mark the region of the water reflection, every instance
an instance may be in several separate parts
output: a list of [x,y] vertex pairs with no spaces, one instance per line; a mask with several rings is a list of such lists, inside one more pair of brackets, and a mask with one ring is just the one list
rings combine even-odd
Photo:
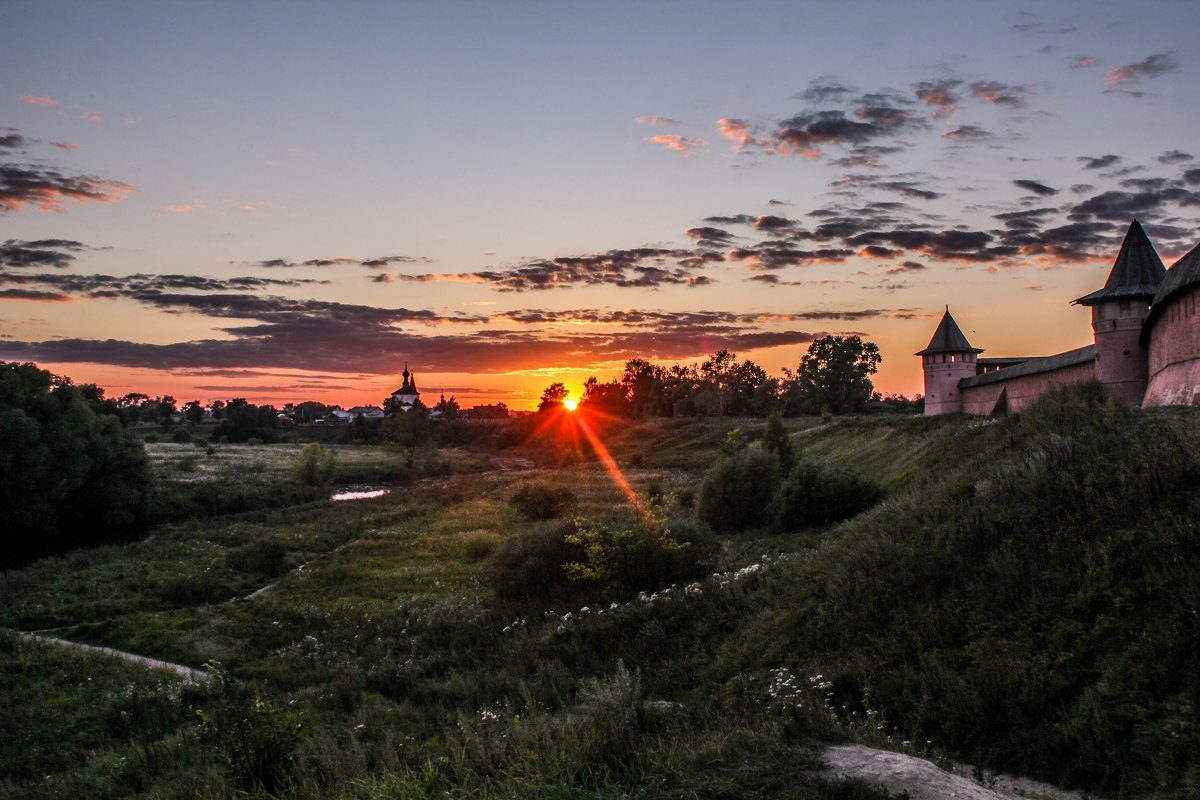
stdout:
[[390,493],[391,489],[371,489],[364,487],[349,487],[346,489],[340,490],[331,495],[330,499],[334,501],[357,500],[383,496]]

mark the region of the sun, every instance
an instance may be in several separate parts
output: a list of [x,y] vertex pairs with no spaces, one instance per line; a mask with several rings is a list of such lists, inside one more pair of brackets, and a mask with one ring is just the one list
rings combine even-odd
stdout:
[[578,405],[578,401],[575,399],[567,399],[563,401],[563,404],[568,411],[574,412]]

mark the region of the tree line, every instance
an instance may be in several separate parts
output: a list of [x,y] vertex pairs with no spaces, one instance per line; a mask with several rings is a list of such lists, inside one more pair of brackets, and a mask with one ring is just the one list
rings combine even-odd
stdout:
[[[736,354],[726,349],[718,351],[699,364],[662,366],[643,359],[628,360],[620,376],[604,383],[593,376],[586,380],[580,406],[612,416],[634,419],[667,416],[766,416],[778,412],[786,416],[851,413],[867,410],[870,403],[886,400],[875,390],[871,380],[882,360],[878,346],[857,336],[829,336],[813,341],[795,370],[784,368],[782,377],[772,377],[762,367],[748,359],[739,361]],[[561,404],[568,394],[562,383],[553,383],[542,393],[539,411]],[[917,401],[895,396],[886,398],[888,405],[899,410],[914,410]]]

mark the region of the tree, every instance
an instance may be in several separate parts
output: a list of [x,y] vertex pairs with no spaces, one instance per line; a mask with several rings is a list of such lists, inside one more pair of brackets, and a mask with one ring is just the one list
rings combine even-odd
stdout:
[[538,413],[561,409],[566,398],[569,393],[562,382],[554,382],[543,391],[538,407]]
[[584,382],[584,393],[580,403],[581,408],[592,410],[614,417],[629,416],[629,406],[625,387],[618,380],[600,384],[593,375]]
[[813,342],[802,359],[794,376],[798,393],[807,410],[814,412],[849,413],[862,408],[872,396],[873,388],[870,375],[876,374],[881,358],[877,344],[863,341],[859,336],[842,337],[827,336]]
[[453,395],[448,401],[442,395],[438,403],[435,405],[434,410],[440,413],[446,422],[453,422],[457,420],[461,409]]
[[193,426],[199,425],[205,419],[205,411],[199,400],[194,400],[186,403],[183,410],[183,414],[188,423]]
[[141,442],[125,433],[116,415],[94,413],[84,392],[67,378],[58,377],[31,364],[0,363],[0,566],[14,566],[40,556],[64,552],[76,547],[131,537],[141,532],[145,525],[150,481],[149,466]]
[[404,458],[407,467],[413,467],[416,452],[431,438],[430,424],[427,417],[427,409],[417,400],[409,411],[395,414],[383,421],[381,432],[384,441],[399,450]]

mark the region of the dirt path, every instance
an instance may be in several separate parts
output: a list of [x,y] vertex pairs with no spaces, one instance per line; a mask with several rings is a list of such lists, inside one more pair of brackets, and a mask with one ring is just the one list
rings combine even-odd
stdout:
[[[1043,798],[1047,800],[1083,800],[1084,795],[1028,779],[999,775],[987,775],[987,784],[940,769],[930,761],[898,753],[878,750],[860,745],[837,745],[828,747],[822,753],[826,777],[857,779],[883,788],[892,793],[907,792],[912,800],[1026,800],[1030,798]],[[970,772],[970,768],[962,767],[961,771]]]
[[146,668],[171,671],[193,682],[207,682],[212,676],[208,672],[181,665],[106,647],[85,644],[42,634],[23,632],[15,632],[21,637],[36,641],[53,644],[105,655],[137,664]]

